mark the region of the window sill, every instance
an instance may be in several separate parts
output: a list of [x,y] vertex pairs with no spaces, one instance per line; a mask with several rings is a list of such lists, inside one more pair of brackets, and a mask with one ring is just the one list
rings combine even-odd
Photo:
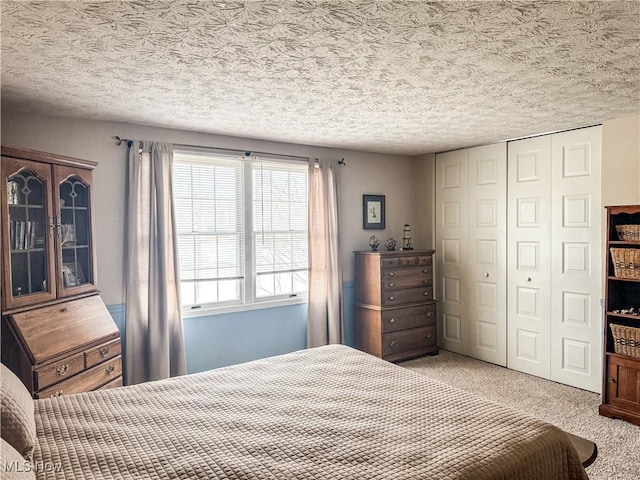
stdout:
[[258,302],[250,304],[235,305],[231,305],[220,307],[214,307],[195,309],[183,309],[182,312],[183,318],[190,318],[210,316],[247,311],[257,310],[302,304],[307,303],[308,299],[306,294],[295,297],[286,299]]

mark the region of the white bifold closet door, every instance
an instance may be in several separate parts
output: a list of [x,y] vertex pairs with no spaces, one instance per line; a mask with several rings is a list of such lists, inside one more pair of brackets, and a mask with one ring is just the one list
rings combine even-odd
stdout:
[[506,251],[506,143],[484,146],[438,154],[436,162],[436,202],[436,248],[441,254],[436,256],[438,312],[440,344],[442,348],[501,365],[506,365]]
[[596,392],[601,391],[602,314],[600,304],[602,285],[601,127],[582,129],[512,142],[508,145],[508,202],[509,206],[508,289],[508,367],[569,385]]

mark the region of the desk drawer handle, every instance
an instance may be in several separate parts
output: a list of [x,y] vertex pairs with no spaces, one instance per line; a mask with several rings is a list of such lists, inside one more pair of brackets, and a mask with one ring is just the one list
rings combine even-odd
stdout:
[[112,365],[110,365],[110,366],[106,368],[105,373],[106,371],[106,375],[110,375],[115,371],[115,367]]
[[61,390],[55,391],[52,395],[51,393],[50,397],[59,397],[63,395],[63,389],[59,389]]
[[69,364],[64,364],[62,365],[57,367],[56,370],[56,374],[59,376],[63,376],[68,372],[69,368]]
[[389,321],[389,323],[393,323],[392,324],[396,322],[396,319],[395,318],[391,318]]
[[393,347],[397,345],[398,343],[398,342],[394,340],[392,341],[391,341],[389,345],[391,346],[389,347]]
[[102,357],[106,357],[109,353],[109,347],[102,347],[100,350],[100,354]]

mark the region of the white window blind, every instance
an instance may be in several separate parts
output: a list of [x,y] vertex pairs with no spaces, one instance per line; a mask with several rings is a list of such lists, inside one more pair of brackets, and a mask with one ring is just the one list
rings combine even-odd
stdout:
[[204,149],[195,151],[175,149],[174,154],[173,187],[177,227],[182,305],[188,308],[207,308],[247,304],[294,297],[307,291],[308,245],[307,209],[308,195],[308,172],[306,162],[293,162],[271,158],[264,159],[238,154],[232,155]]

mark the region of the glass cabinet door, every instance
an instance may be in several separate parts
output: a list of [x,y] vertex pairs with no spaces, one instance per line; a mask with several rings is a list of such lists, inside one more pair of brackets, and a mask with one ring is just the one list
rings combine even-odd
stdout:
[[91,232],[90,172],[80,172],[76,169],[69,169],[65,167],[55,167],[55,175],[57,186],[56,199],[58,212],[56,219],[57,241],[60,249],[59,280],[59,288],[62,295],[74,294],[83,291],[88,288],[92,289],[94,283],[94,269]]
[[3,157],[2,161],[4,185],[6,189],[2,201],[3,206],[2,217],[4,227],[3,250],[7,253],[2,257],[5,264],[3,273],[6,287],[3,292],[3,308],[17,307],[54,298],[56,292],[53,282],[54,258],[52,254],[53,222],[50,199],[51,195],[51,175],[50,167],[36,162],[18,162],[12,159]]

